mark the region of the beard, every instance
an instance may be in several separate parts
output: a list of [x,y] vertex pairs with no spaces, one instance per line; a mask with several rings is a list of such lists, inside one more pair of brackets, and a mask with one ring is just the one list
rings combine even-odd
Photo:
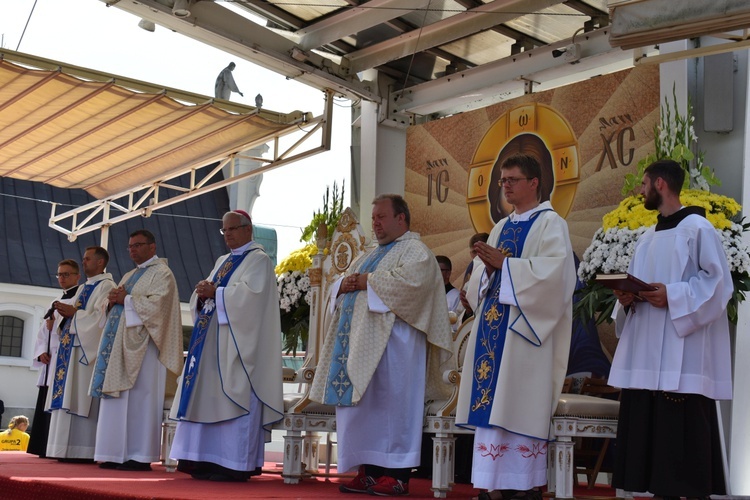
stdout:
[[651,189],[645,196],[644,199],[644,207],[648,210],[654,210],[658,209],[661,204],[663,200],[662,195],[655,190]]

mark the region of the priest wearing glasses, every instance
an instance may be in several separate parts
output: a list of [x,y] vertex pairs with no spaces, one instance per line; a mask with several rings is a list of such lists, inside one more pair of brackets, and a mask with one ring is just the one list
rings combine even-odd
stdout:
[[253,227],[249,215],[240,209],[224,214],[222,232],[230,253],[218,259],[209,277],[197,284],[190,303],[195,322],[186,361],[170,416],[178,421],[170,457],[179,461],[178,470],[190,474],[194,479],[216,481],[245,481],[252,476],[260,474],[264,459],[264,443],[271,441],[271,426],[283,417],[281,336],[279,299],[273,263],[260,244],[253,241]]

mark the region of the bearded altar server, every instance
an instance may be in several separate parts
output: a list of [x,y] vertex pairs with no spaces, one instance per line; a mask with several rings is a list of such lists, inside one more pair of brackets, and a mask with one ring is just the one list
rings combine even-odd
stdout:
[[45,458],[46,453],[50,421],[51,416],[46,410],[48,387],[51,386],[55,371],[55,364],[60,337],[60,332],[68,320],[58,313],[55,306],[59,302],[66,304],[73,304],[79,284],[80,272],[78,263],[68,258],[58,263],[56,278],[63,291],[62,297],[51,304],[43,319],[38,332],[33,355],[32,366],[40,370],[37,385],[39,389],[33,420],[33,429],[31,434],[27,452]]
[[629,273],[653,286],[655,290],[639,292],[639,296],[619,291],[614,292],[623,308],[617,314],[617,326],[620,337],[609,376],[610,385],[622,388],[613,485],[628,491],[648,491],[665,499],[708,498],[710,494],[726,495],[722,447],[715,401],[732,399],[732,363],[726,306],[733,293],[732,279],[720,237],[701,207],[684,207],[679,199],[686,172],[674,160],[660,160],[647,167],[642,182],[645,209],[660,211],[655,225],[638,238]]
[[95,246],[86,248],[81,264],[88,280],[80,287],[72,305],[58,303],[55,308],[61,316],[69,319],[62,332],[57,357],[54,380],[48,395],[47,407],[51,414],[50,434],[47,445],[47,456],[68,462],[93,461],[99,405],[99,400],[89,396],[89,388],[105,319],[109,292],[116,286],[110,274],[104,272],[109,260],[108,252],[103,247]]
[[407,494],[411,468],[419,466],[425,396],[437,399],[447,397],[448,386],[442,383],[442,371],[451,356],[452,338],[442,277],[434,254],[410,229],[410,215],[408,205],[400,195],[382,195],[373,200],[372,225],[379,246],[359,258],[333,287],[331,293],[333,312],[311,390],[310,399],[336,406],[339,471],[358,470],[356,477],[338,487],[343,492],[396,496]]
[[100,467],[121,470],[151,470],[150,463],[159,459],[161,427],[167,370],[177,375],[182,370],[182,330],[178,292],[175,279],[165,260],[157,257],[154,234],[146,230],[139,230],[130,234],[128,248],[130,256],[137,267],[124,275],[118,287],[111,290],[108,297],[109,312],[101,340],[91,384],[91,396],[101,398],[94,459],[101,462]]
[[480,262],[473,271],[472,277],[481,277],[479,292],[480,300],[475,312],[476,317],[468,344],[459,393],[456,424],[475,429],[472,481],[475,487],[486,490],[479,497],[484,500],[509,499],[542,500],[541,486],[546,485],[547,447],[551,417],[556,408],[566,373],[572,326],[572,299],[576,280],[573,254],[566,222],[553,210],[549,201],[541,202],[540,186],[542,174],[539,162],[532,155],[516,154],[503,160],[499,182],[506,200],[515,210],[495,225],[487,242],[476,242],[475,246]]
[[218,259],[209,277],[197,284],[190,303],[195,322],[184,370],[179,382],[170,418],[178,420],[170,456],[179,461],[178,470],[192,475],[195,479],[217,481],[245,481],[251,476],[260,474],[264,459],[264,443],[271,441],[271,425],[282,418],[283,408],[281,333],[278,288],[273,264],[261,245],[254,241],[251,218],[245,211],[238,210],[225,213],[221,232],[231,252]]

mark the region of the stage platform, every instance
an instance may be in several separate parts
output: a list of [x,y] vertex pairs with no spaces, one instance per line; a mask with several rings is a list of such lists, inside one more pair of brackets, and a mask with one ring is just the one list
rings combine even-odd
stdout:
[[[190,476],[178,472],[170,473],[159,463],[153,463],[151,472],[132,472],[100,469],[96,464],[69,464],[50,459],[43,459],[21,452],[0,452],[0,500],[140,500],[146,499],[163,500],[234,500],[254,498],[263,499],[361,499],[373,497],[340,493],[337,488],[341,478],[310,477],[295,485],[284,484],[277,464],[267,463],[261,476],[254,477],[245,483],[226,483],[194,480]],[[411,479],[409,499],[434,499],[428,479]],[[588,490],[582,487],[575,492],[577,498],[614,498],[614,490],[605,487]],[[469,485],[457,484],[447,498],[467,499],[477,495],[478,491]]]

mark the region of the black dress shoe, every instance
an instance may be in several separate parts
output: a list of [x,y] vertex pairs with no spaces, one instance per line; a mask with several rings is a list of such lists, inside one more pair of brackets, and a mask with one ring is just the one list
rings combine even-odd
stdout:
[[195,472],[191,473],[191,477],[197,480],[209,480],[212,474],[211,472],[199,471],[200,472]]
[[88,464],[92,464],[94,463],[94,459],[82,458],[58,458],[57,460],[62,463]]
[[129,460],[124,463],[117,466],[115,469],[123,471],[148,471],[152,470],[150,464],[148,463],[139,462],[134,460]]
[[211,481],[224,482],[246,482],[246,479],[244,478],[229,475],[225,474],[215,473],[210,475],[208,479]]
[[103,469],[116,469],[122,464],[114,462],[103,462],[99,464],[99,467]]

